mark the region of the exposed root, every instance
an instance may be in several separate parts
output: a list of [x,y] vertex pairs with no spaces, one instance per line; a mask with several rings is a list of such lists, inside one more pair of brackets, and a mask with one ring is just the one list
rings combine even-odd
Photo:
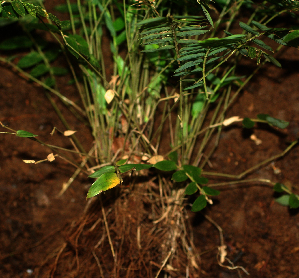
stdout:
[[182,204],[184,190],[170,190],[170,186],[163,182],[163,186],[159,187],[150,183],[137,185],[132,191],[124,190],[122,195],[115,197],[117,190],[101,195],[102,201],[98,199],[87,204],[88,208],[82,213],[82,217],[76,222],[71,224],[64,236],[65,240],[60,249],[55,252],[55,256],[48,259],[48,264],[44,264],[41,274],[49,273],[49,268],[53,277],[64,277],[67,272],[72,277],[160,277],[163,273],[168,274],[172,277],[199,277],[200,257],[194,253],[195,249],[190,238],[190,228],[186,224],[187,214]]

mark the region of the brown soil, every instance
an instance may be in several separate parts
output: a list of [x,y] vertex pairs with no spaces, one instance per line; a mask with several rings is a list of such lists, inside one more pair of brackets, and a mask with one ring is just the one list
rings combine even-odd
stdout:
[[[36,165],[23,163],[22,159],[44,160],[50,151],[36,142],[1,133],[0,140],[0,192],[0,277],[155,277],[164,260],[169,254],[170,246],[163,246],[168,229],[177,233],[177,252],[169,265],[165,266],[159,277],[247,277],[242,270],[229,270],[220,266],[217,261],[217,248],[220,244],[220,235],[215,225],[204,216],[208,216],[223,229],[224,243],[227,247],[228,257],[235,265],[244,267],[252,277],[297,278],[299,271],[299,219],[298,210],[291,210],[274,202],[275,195],[270,187],[261,184],[231,185],[223,188],[219,197],[213,198],[214,204],[200,213],[187,213],[185,218],[188,243],[194,254],[193,264],[187,266],[186,245],[180,239],[185,231],[176,229],[177,222],[170,222],[169,226],[162,225],[165,218],[154,225],[153,221],[160,217],[152,218],[159,205],[155,204],[144,192],[160,195],[157,185],[148,178],[143,183],[135,186],[133,190],[125,188],[111,190],[99,198],[93,198],[87,211],[85,197],[91,181],[82,173],[62,196],[58,197],[63,184],[68,181],[75,169],[62,159]],[[218,148],[211,161],[212,171],[237,174],[266,159],[283,151],[289,142],[298,137],[299,125],[299,94],[298,49],[290,48],[277,58],[282,63],[283,69],[267,64],[253,80],[226,116],[255,117],[260,112],[291,122],[290,127],[280,132],[261,126],[254,129],[254,133],[263,143],[257,146],[238,124],[224,131]],[[38,135],[45,142],[72,149],[70,141],[57,133],[53,136],[49,135],[54,126],[61,130],[65,130],[49,102],[42,88],[27,82],[7,67],[0,66],[0,121],[12,128],[26,130]],[[284,157],[254,172],[249,178],[266,178],[291,186],[298,195],[299,159],[298,147],[294,149]],[[69,113],[64,113],[72,129],[77,131],[77,135],[87,151],[93,143],[88,130],[83,124]],[[74,88],[66,84],[65,78],[61,78],[58,85],[66,96],[75,101],[79,101]],[[104,214],[106,217],[115,254],[113,258],[107,235]],[[249,63],[239,70],[241,75],[253,70],[254,64]],[[63,112],[69,111],[54,97]],[[180,226],[184,220],[178,219]]]

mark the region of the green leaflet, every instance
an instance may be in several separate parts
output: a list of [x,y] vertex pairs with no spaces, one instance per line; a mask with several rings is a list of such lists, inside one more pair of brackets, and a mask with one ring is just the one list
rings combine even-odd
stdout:
[[237,34],[238,35],[233,35],[223,38],[209,38],[205,40],[201,41],[199,41],[199,45],[200,45],[203,47],[219,47],[232,45],[238,43],[242,41],[242,39],[246,37],[245,35]]
[[21,16],[25,16],[26,14],[26,12],[22,2],[19,0],[15,0],[11,2],[11,4],[15,12],[19,14]]
[[205,193],[206,194],[212,196],[218,196],[220,193],[221,192],[210,187],[204,186],[202,187],[204,188],[202,188]]
[[164,160],[166,161],[161,161],[157,163],[154,165],[152,166],[159,170],[166,171],[172,171],[177,169],[177,168],[176,164],[172,161]]
[[267,122],[268,122],[268,124],[272,125],[281,129],[282,129],[286,128],[289,124],[290,123],[279,119],[277,119],[272,117],[267,114],[258,114],[257,116],[258,118]]
[[258,39],[254,39],[253,42],[259,46],[263,48],[272,52],[273,52],[273,49],[269,46],[267,45],[262,41]]
[[16,133],[16,136],[21,137],[29,138],[38,136],[39,135],[34,135],[34,134],[27,131],[22,130],[18,130]]
[[259,32],[255,30],[253,30],[250,26],[245,23],[241,22],[239,22],[239,26],[243,29],[249,33],[250,33],[254,35],[259,35]]
[[124,173],[133,169],[136,169],[134,170],[138,171],[151,168],[152,167],[154,166],[151,164],[125,164],[127,165],[123,165],[119,167],[119,171],[122,173]]
[[177,182],[182,182],[188,179],[188,177],[185,172],[186,171],[181,170],[176,172],[172,175],[172,179],[176,181]]
[[253,128],[253,127],[255,123],[251,120],[248,118],[244,118],[242,122],[242,123],[245,128],[249,129]]
[[49,72],[49,67],[48,69],[47,65],[43,64],[38,64],[40,65],[35,66],[30,72],[31,75],[36,78],[41,76],[48,72]]
[[5,40],[1,43],[0,44],[0,49],[3,50],[11,50],[28,48],[32,46],[33,44],[33,42],[26,36],[18,36],[16,37],[10,38]]
[[194,202],[191,209],[193,212],[197,212],[200,211],[206,207],[207,203],[206,199],[204,195],[200,195]]
[[197,192],[198,189],[196,184],[195,182],[191,182],[186,188],[185,190],[185,194],[190,195],[191,195]]
[[35,51],[33,51],[21,58],[17,65],[21,68],[27,68],[37,64],[43,60],[42,56],[37,52]]

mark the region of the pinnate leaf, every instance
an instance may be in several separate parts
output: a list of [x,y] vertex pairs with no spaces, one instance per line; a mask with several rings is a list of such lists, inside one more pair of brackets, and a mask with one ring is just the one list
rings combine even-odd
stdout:
[[299,30],[295,30],[286,35],[283,39],[283,41],[287,43],[291,41],[299,38]]
[[239,22],[239,26],[246,31],[254,35],[258,35],[260,33],[258,32],[255,30],[254,30],[248,25],[242,22]]

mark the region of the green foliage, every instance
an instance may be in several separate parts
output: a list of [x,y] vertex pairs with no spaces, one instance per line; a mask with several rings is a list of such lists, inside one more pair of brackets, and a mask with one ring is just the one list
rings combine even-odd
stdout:
[[207,205],[207,201],[204,195],[200,195],[194,202],[192,206],[191,211],[196,212],[203,210]]
[[115,167],[113,166],[107,166],[103,167],[100,169],[96,171],[91,175],[88,177],[93,178],[98,178],[102,175],[106,173],[111,173],[115,172]]
[[279,183],[277,183],[274,185],[274,189],[273,187],[274,191],[275,191],[279,193],[281,193],[285,191],[286,192],[288,192],[288,188],[283,184]]
[[[123,182],[121,176],[130,171],[139,171],[148,169],[172,172],[172,181],[179,183],[186,183],[185,195],[199,194],[192,206],[192,211],[200,211],[211,201],[208,196],[217,196],[220,192],[207,185],[209,181],[203,174],[205,165],[212,155],[215,148],[210,151],[208,147],[210,138],[216,134],[219,140],[227,110],[251,77],[237,76],[236,65],[241,59],[255,59],[259,67],[269,61],[280,68],[281,63],[272,56],[278,51],[266,43],[266,39],[270,39],[281,46],[299,47],[299,31],[297,27],[287,28],[274,28],[274,19],[284,13],[295,16],[299,6],[297,1],[266,1],[261,5],[248,1],[236,1],[215,0],[219,13],[219,18],[211,18],[210,9],[214,2],[205,0],[197,1],[197,10],[193,10],[185,2],[177,1],[170,7],[154,2],[149,5],[146,1],[132,6],[112,0],[107,2],[97,0],[57,6],[56,10],[70,13],[70,21],[61,21],[54,15],[46,11],[43,6],[19,0],[1,1],[0,8],[0,17],[5,18],[12,22],[17,19],[27,34],[10,38],[0,43],[0,49],[5,51],[28,50],[27,54],[20,56],[15,64],[15,56],[0,60],[8,63],[39,84],[59,97],[66,104],[70,105],[89,122],[95,141],[97,159],[106,165],[112,161],[113,165],[102,167],[90,176],[97,179],[92,185],[87,195],[88,199]],[[149,157],[157,154],[164,124],[168,119],[170,128],[170,141],[173,149],[168,156],[170,160],[161,161],[155,164],[131,164],[124,160],[113,163],[117,155],[113,154],[112,147],[117,137],[123,137],[129,143],[133,153],[145,154]],[[66,75],[69,71],[72,75],[81,97],[85,111],[56,90],[55,75]],[[288,126],[288,122],[277,119],[266,114],[259,114],[257,119],[244,118],[242,123],[245,128],[254,128],[254,122],[261,122],[283,129]],[[111,80],[107,80],[102,41],[104,33],[108,33],[111,40],[109,46],[114,64]],[[50,65],[61,53],[65,54],[69,62],[69,54],[75,57],[81,71],[79,77],[70,62],[70,70]],[[298,207],[298,196],[289,191],[284,185],[274,185],[274,190],[286,193],[279,200],[293,208]],[[252,16],[247,22],[238,22],[241,29],[239,33],[231,33],[230,28],[243,8],[250,9]],[[50,46],[33,33],[38,29],[52,32],[61,48]],[[161,123],[158,128],[154,126],[156,113],[164,104]],[[168,85],[174,80],[178,81],[177,91],[169,92]],[[33,137],[37,135],[19,130],[15,135],[23,137]],[[205,117],[213,109],[214,114],[209,120]],[[219,30],[225,21],[227,30]],[[119,155],[120,158],[126,151],[124,146]],[[201,144],[199,150],[195,146],[200,139]],[[125,58],[122,49],[127,49]],[[106,98],[109,91],[110,99]],[[174,110],[177,115],[172,117]],[[119,122],[124,119],[125,124]]]
[[48,66],[44,64],[40,64],[36,66],[30,71],[31,76],[35,77],[36,78],[41,76],[45,74],[50,71],[49,67],[46,67]]
[[289,197],[289,207],[293,209],[297,209],[299,206],[299,195],[291,194]]
[[186,187],[185,192],[186,195],[191,195],[197,192],[198,190],[198,188],[196,182],[192,182]]
[[220,193],[220,191],[214,189],[206,186],[203,186],[202,190],[206,193],[206,195],[214,196],[218,196]]
[[178,152],[176,151],[171,152],[168,156],[168,158],[176,164],[178,164]]
[[173,161],[161,161],[157,163],[152,167],[154,167],[159,170],[166,171],[171,171],[176,170],[177,166],[176,165]]
[[187,180],[188,178],[188,177],[185,172],[186,171],[181,170],[176,172],[172,175],[172,179],[177,182],[182,182]]
[[116,173],[112,173],[108,172],[103,174],[93,183],[88,192],[87,197],[88,198],[94,197],[103,191],[105,191],[114,187],[120,183],[121,181]]
[[254,127],[254,123],[251,119],[247,118],[244,118],[242,124],[243,122],[243,126],[248,129],[250,129]]
[[148,169],[152,167],[154,165],[148,164],[125,164],[127,165],[123,165],[119,167],[118,168],[120,172],[120,173],[124,173],[128,171],[133,170],[139,171]]
[[[216,196],[220,194],[220,192],[214,189],[207,186],[202,187],[199,185],[208,183],[208,179],[201,176],[201,169],[197,167],[190,165],[184,165],[182,169],[178,169],[174,161],[168,160],[160,161],[153,165],[151,164],[123,164],[127,160],[120,160],[113,166],[111,165],[102,167],[91,175],[88,177],[93,178],[98,178],[91,186],[87,195],[87,199],[95,196],[102,192],[112,188],[121,183],[122,179],[120,175],[129,171],[133,170],[137,172],[146,169],[155,168],[162,171],[169,171],[167,172],[175,171],[172,176],[172,179],[176,182],[183,182],[189,179],[192,182],[186,187],[185,192],[186,195],[191,195],[197,192],[198,188],[205,199],[208,196]],[[200,201],[197,202],[192,210],[194,211],[198,211],[204,208],[206,204],[201,208],[202,205],[196,204]],[[200,203],[201,204],[205,203],[202,200]],[[201,196],[200,200],[203,198]]]
[[276,199],[276,203],[277,202],[282,205],[287,206],[288,206],[292,209],[297,209],[299,206],[299,195],[295,195],[290,189],[283,184],[279,183],[276,183],[274,186],[274,191],[280,193],[285,193]]
[[260,114],[256,116],[258,117],[257,118],[268,123],[269,125],[280,128],[281,129],[282,129],[286,128],[289,124],[290,123],[279,119],[277,119],[272,117],[267,114]]
[[20,137],[29,138],[35,137],[39,135],[35,135],[27,131],[21,130],[19,130],[16,132],[16,136]]
[[30,67],[39,63],[43,60],[43,58],[39,52],[33,51],[21,58],[17,65],[21,68],[26,68]]

